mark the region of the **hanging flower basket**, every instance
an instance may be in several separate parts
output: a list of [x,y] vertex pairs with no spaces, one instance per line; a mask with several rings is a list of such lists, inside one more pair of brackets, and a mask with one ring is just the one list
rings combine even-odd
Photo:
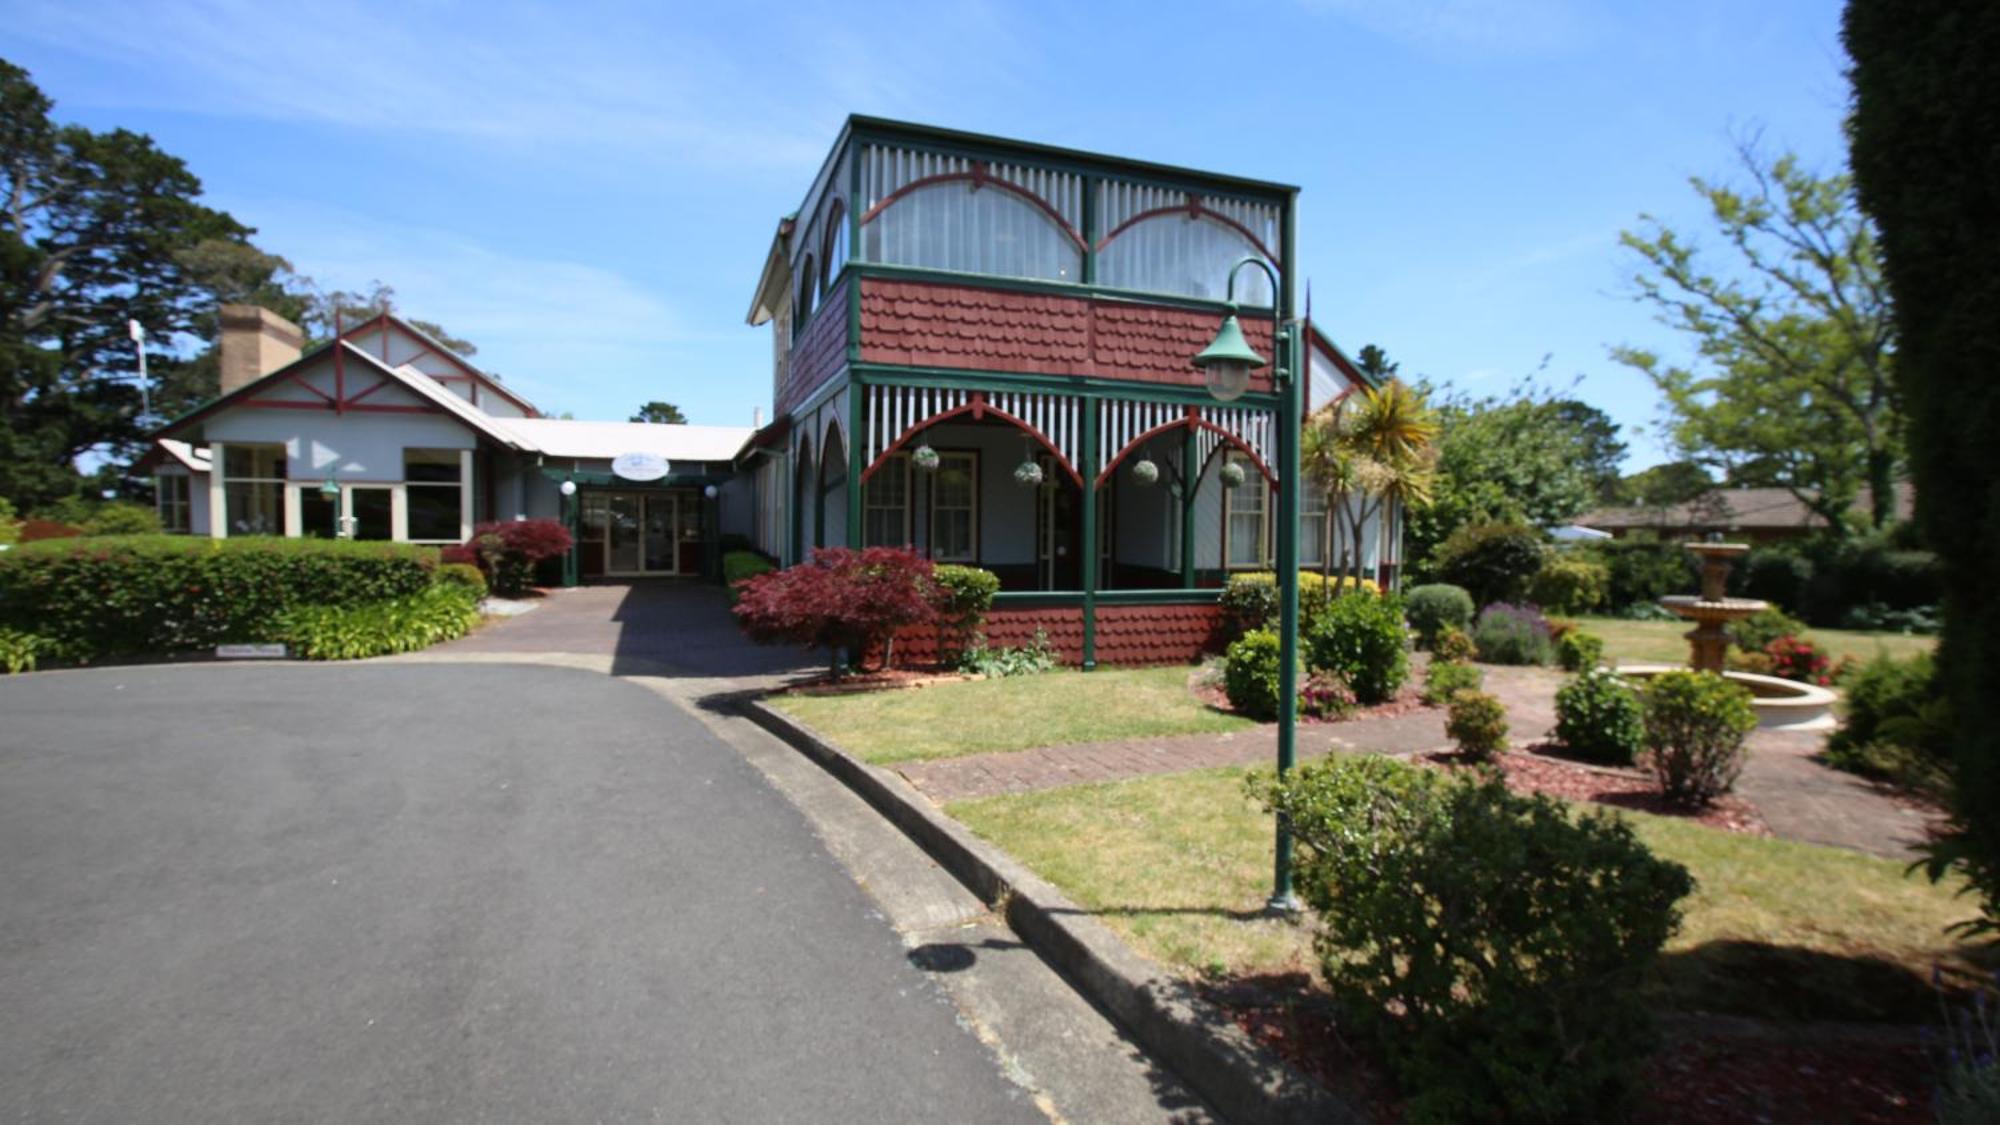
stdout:
[[1132,475],[1135,481],[1141,485],[1150,486],[1158,482],[1159,476],[1159,466],[1149,458],[1138,460],[1132,467]]
[[912,464],[918,469],[926,472],[935,471],[939,466],[941,460],[938,452],[927,444],[920,444],[911,453]]
[[1227,489],[1234,489],[1243,485],[1246,479],[1246,475],[1241,465],[1233,462],[1223,464],[1219,472],[1219,478],[1223,487]]
[[1033,460],[1024,460],[1014,471],[1013,476],[1016,482],[1024,487],[1032,488],[1038,486],[1043,482],[1044,476],[1041,466]]

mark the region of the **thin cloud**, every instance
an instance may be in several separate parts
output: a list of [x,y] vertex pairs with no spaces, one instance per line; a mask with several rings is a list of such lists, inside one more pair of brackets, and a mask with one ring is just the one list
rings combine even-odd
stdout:
[[663,353],[712,338],[692,329],[686,316],[639,282],[609,270],[579,262],[509,255],[453,232],[389,224],[338,210],[253,201],[230,201],[232,212],[250,218],[323,288],[359,290],[378,280],[393,286],[400,311],[438,324],[478,345],[477,363],[502,373],[510,384],[537,402],[575,396],[575,384],[600,379],[606,372],[654,372]]

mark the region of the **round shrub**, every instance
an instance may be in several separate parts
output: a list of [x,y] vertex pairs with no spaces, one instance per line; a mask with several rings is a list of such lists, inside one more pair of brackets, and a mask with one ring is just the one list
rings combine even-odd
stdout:
[[1405,611],[1411,628],[1421,646],[1429,648],[1434,645],[1441,631],[1446,628],[1465,629],[1470,627],[1476,608],[1470,594],[1462,587],[1440,583],[1413,587],[1405,594]]
[[1427,668],[1423,696],[1424,702],[1434,706],[1445,705],[1459,691],[1480,691],[1483,687],[1484,674],[1482,669],[1470,663],[1446,661],[1434,659]]
[[1355,592],[1335,597],[1314,622],[1305,640],[1306,666],[1314,672],[1331,672],[1342,677],[1362,704],[1376,704],[1390,699],[1408,678],[1407,633],[1399,597]]
[[1446,732],[1465,756],[1482,761],[1489,760],[1505,750],[1508,727],[1505,708],[1497,697],[1480,691],[1461,690],[1450,697]]
[[993,572],[977,567],[940,563],[933,568],[932,578],[935,588],[934,602],[937,612],[939,660],[947,666],[956,663],[980,642],[980,631],[993,600],[1000,588],[1000,580]]
[[1440,632],[1432,650],[1433,659],[1439,661],[1462,663],[1472,661],[1477,656],[1477,648],[1470,634],[1465,631],[1449,626]]
[[1556,641],[1554,647],[1557,664],[1567,672],[1581,672],[1598,666],[1603,661],[1604,641],[1595,635],[1579,629],[1573,629],[1563,633]]
[[1806,629],[1805,623],[1790,616],[1775,606],[1768,607],[1730,624],[1727,629],[1731,644],[1746,652],[1760,652],[1773,641],[1781,637],[1801,635]]
[[1266,630],[1257,630],[1249,633],[1229,646],[1226,652],[1224,678],[1225,692],[1232,707],[1240,713],[1260,721],[1268,721],[1277,718],[1279,698],[1280,641],[1276,634]]
[[1524,596],[1529,582],[1543,566],[1544,551],[1541,533],[1525,525],[1510,523],[1484,523],[1461,526],[1439,548],[1438,574],[1447,582],[1466,588],[1477,604],[1514,600]]
[[482,599],[489,593],[486,579],[476,566],[463,563],[447,563],[439,565],[435,572],[436,582],[441,585],[455,586],[470,592],[475,599]]
[[1604,564],[1576,554],[1564,554],[1549,558],[1530,581],[1529,594],[1532,601],[1546,609],[1561,613],[1582,613],[1603,605],[1609,596],[1610,572]]
[[1643,694],[1645,758],[1669,802],[1690,808],[1701,808],[1732,788],[1746,758],[1745,737],[1757,724],[1750,691],[1713,673],[1674,669],[1652,677]]
[[1330,988],[1360,1030],[1374,1042],[1409,1098],[1411,1121],[1589,1121],[1621,1119],[1642,1063],[1655,1042],[1653,1007],[1643,994],[1654,959],[1679,926],[1678,902],[1694,889],[1685,867],[1653,856],[1622,819],[1601,812],[1576,816],[1554,798],[1511,795],[1500,782],[1451,783],[1435,772],[1378,757],[1334,755],[1290,772],[1281,783],[1262,776],[1252,785],[1268,809],[1284,815],[1298,843],[1295,886],[1325,927],[1314,943]]
[[1564,685],[1556,694],[1557,738],[1570,753],[1590,761],[1618,765],[1632,765],[1644,745],[1644,715],[1638,692],[1611,670],[1593,668]]
[[1553,657],[1550,626],[1539,610],[1532,606],[1497,603],[1488,606],[1480,613],[1472,634],[1479,660],[1489,663],[1512,665],[1547,665]]

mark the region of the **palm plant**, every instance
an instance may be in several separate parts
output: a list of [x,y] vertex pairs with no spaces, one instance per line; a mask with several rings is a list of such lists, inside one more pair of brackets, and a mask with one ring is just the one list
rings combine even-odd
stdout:
[[[1393,532],[1405,506],[1429,502],[1436,455],[1437,419],[1420,393],[1393,377],[1378,387],[1364,387],[1315,413],[1308,421],[1301,442],[1301,467],[1304,478],[1327,493],[1335,518],[1335,544],[1342,559],[1341,570],[1360,581],[1362,529],[1378,512],[1385,516],[1384,536]],[[1324,573],[1337,551],[1329,549],[1323,561]]]

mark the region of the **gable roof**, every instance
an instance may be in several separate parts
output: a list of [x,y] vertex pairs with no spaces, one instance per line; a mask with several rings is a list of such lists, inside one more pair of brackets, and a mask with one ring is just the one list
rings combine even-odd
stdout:
[[494,418],[446,388],[435,379],[412,368],[391,367],[343,337],[311,352],[247,384],[208,402],[158,428],[152,435],[156,441],[162,441],[211,415],[254,397],[256,393],[291,378],[307,365],[318,362],[330,348],[338,348],[340,358],[352,357],[376,374],[393,381],[485,436],[510,448],[523,448],[520,439]]
[[379,324],[385,327],[391,325],[416,339],[432,352],[490,391],[509,401],[532,417],[540,417],[540,411],[528,400],[504,386],[497,376],[473,364],[451,348],[405,319],[390,312],[382,312],[356,324],[342,327],[341,338],[345,339]]

